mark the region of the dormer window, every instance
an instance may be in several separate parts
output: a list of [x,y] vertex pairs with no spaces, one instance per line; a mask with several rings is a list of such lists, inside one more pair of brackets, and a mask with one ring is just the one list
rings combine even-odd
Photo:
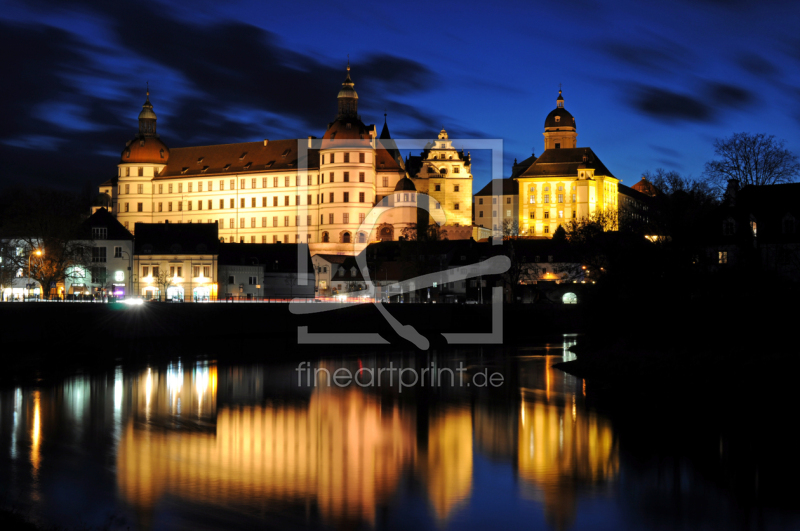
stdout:
[[795,218],[791,214],[787,214],[783,220],[783,234],[793,234],[795,231]]
[[183,167],[181,173],[182,174],[186,174],[188,172],[189,168],[187,167]]
[[228,171],[230,168],[231,164],[227,164],[223,167],[223,171]]
[[735,223],[733,219],[729,218],[723,222],[723,235],[733,235],[735,232]]
[[130,158],[130,150],[127,150],[126,153],[126,158]]
[[252,162],[248,162],[244,167],[243,169],[245,170],[249,170],[251,166]]
[[205,157],[199,157],[197,160],[197,164],[201,164],[203,162],[204,158]]
[[290,152],[292,150],[289,148],[283,152],[281,156],[285,159]]
[[204,166],[202,170],[201,171],[202,173],[206,173],[209,168],[209,166]]
[[246,157],[247,153],[248,152],[243,152],[239,158],[240,161],[244,159]]
[[269,162],[265,164],[265,168],[269,168],[272,167],[275,161],[273,160],[274,161],[269,161]]
[[560,123],[560,116],[556,116],[555,118],[555,122],[558,123]]
[[163,160],[164,156],[164,151],[162,148],[160,151],[160,156]]

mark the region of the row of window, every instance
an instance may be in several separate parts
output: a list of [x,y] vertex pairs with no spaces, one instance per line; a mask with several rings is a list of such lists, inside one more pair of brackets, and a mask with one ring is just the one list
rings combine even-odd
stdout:
[[[553,194],[554,202],[561,203],[565,203],[565,194]],[[543,194],[543,199],[542,203],[551,203],[551,194]],[[531,195],[529,198],[529,204],[536,204],[535,196]],[[576,194],[572,193],[570,198],[573,203],[577,201]]]
[[[507,196],[506,200],[506,204],[512,204],[512,198]],[[478,203],[479,205],[483,205],[483,198],[481,197],[479,198],[478,199]],[[497,197],[493,197],[492,200],[492,204],[497,204]]]
[[[271,243],[290,243],[290,235],[284,234],[282,238],[279,238],[279,235],[272,235],[271,237],[266,235],[261,235],[260,239],[260,243],[264,244]],[[238,236],[238,243],[258,243],[258,237],[254,235],[248,236]],[[294,243],[312,243],[312,238],[311,234],[306,234],[306,240],[301,242],[299,234],[294,234]],[[231,236],[227,238],[229,243],[237,243],[237,236]],[[220,237],[220,241],[224,243],[226,241],[225,237]]]
[[[565,189],[565,185],[563,184],[558,184],[556,187],[558,192],[563,192]],[[531,185],[529,189],[529,194],[534,194],[536,191],[536,185]],[[544,192],[549,192],[550,190],[550,185],[546,183],[543,187]],[[572,187],[572,189],[575,189],[575,185],[573,182]]]
[[[336,153],[331,153],[327,155],[323,154],[321,159],[321,163],[324,164],[326,163],[326,155],[329,164],[333,164],[336,163]],[[342,163],[351,163],[351,153],[340,153],[342,156]],[[365,163],[365,153],[358,153],[358,163]],[[352,158],[355,160],[355,157]]]
[[[156,265],[142,265],[142,278],[148,277],[152,274],[152,278],[156,278],[161,274],[160,266]],[[203,265],[201,266],[193,266],[193,277],[198,278],[202,277],[209,278],[211,277],[211,265]],[[183,277],[183,266],[169,266],[169,277]]]
[[[214,200],[208,199],[204,204],[204,200],[192,201],[180,201],[174,202],[175,211],[183,211],[183,207],[185,202],[188,211],[196,210],[203,211],[205,203],[207,205],[207,210],[213,210],[214,204]],[[310,193],[307,197],[306,205],[320,204],[324,203],[325,194],[316,194],[316,203],[311,202],[314,198]],[[117,211],[130,212],[130,203],[126,202],[117,204]],[[341,198],[343,203],[350,203],[350,192],[343,192]],[[358,192],[358,203],[366,203],[366,196],[365,192]],[[248,207],[246,198],[240,198],[239,203],[239,208],[243,209]],[[155,206],[157,212],[163,212],[165,206],[164,202],[158,202]],[[276,207],[280,206],[278,196],[273,196],[271,206]],[[249,203],[251,208],[257,208],[257,198],[251,197]],[[261,203],[260,207],[265,208],[269,206],[267,197],[262,197]],[[236,202],[234,198],[229,198],[228,203],[230,209],[236,208]],[[225,199],[218,199],[219,210],[225,209]],[[290,203],[290,196],[284,196],[283,206],[292,206]],[[136,212],[143,212],[143,203],[135,203]],[[166,211],[169,212],[173,211],[173,202],[166,202]],[[329,203],[335,203],[335,192],[329,192]],[[294,206],[301,206],[300,197],[299,195],[295,197]]]
[[[557,213],[558,219],[564,219],[564,213],[561,209]],[[543,219],[550,219],[550,212],[546,210],[543,214]],[[531,211],[529,215],[529,219],[536,219],[535,212]],[[577,210],[572,210],[572,219],[576,219]]]
[[[204,192],[204,181],[181,183],[174,184],[170,183],[166,184],[166,193],[180,193]],[[131,183],[118,186],[118,194],[131,194]],[[158,194],[165,194],[165,185],[161,183],[154,186],[154,191]],[[343,182],[351,182],[350,172],[344,171],[341,177]],[[326,183],[325,174],[316,175],[317,185]],[[329,172],[327,183],[337,182],[335,172]],[[365,172],[358,172],[358,182],[367,183]],[[236,190],[236,179],[230,179],[228,190]],[[144,194],[144,184],[136,184],[136,193]],[[280,177],[274,176],[272,188],[279,188]],[[205,191],[213,192],[213,180],[208,180]],[[218,191],[225,191],[225,180],[219,180]],[[283,179],[284,187],[290,187],[290,177],[286,175]],[[263,176],[260,188],[267,188],[268,178]],[[250,189],[257,189],[257,179],[252,177]],[[382,177],[382,187],[389,187],[388,177]],[[246,179],[241,179],[239,189],[246,189]],[[307,175],[307,185],[312,186],[313,175]],[[300,186],[300,176],[295,177],[295,186]]]
[[[439,192],[441,191],[441,185],[439,184],[435,184],[434,187],[434,191]],[[453,192],[459,192],[460,190],[460,185],[453,185]]]
[[[105,263],[107,260],[107,247],[92,247],[92,263]],[[114,258],[122,258],[122,247],[116,246],[114,249]]]
[[[437,172],[436,168],[432,167],[433,166],[428,166],[427,173],[430,174],[436,174]],[[447,168],[442,167],[438,171],[439,174],[447,174]],[[453,168],[452,172],[455,173],[460,173],[460,168],[457,166]]]
[[[511,217],[512,215],[512,210],[506,210],[505,218],[506,217]],[[480,210],[479,213],[479,217],[482,218],[484,217],[484,211]],[[497,217],[497,211],[492,211],[492,218]]]

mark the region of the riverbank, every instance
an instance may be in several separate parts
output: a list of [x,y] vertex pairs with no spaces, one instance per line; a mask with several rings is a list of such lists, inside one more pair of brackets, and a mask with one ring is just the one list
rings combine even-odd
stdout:
[[597,314],[598,318],[589,322],[585,337],[572,349],[577,360],[559,364],[557,368],[587,380],[590,387],[611,401],[616,394],[624,393],[629,400],[631,390],[670,401],[700,393],[726,400],[735,400],[734,395],[743,391],[781,393],[793,387],[792,381],[800,370],[800,358],[796,353],[796,342],[792,338],[796,317],[786,306],[793,294],[785,291],[753,290],[749,292],[741,290],[719,291],[689,300],[674,298],[642,302],[637,308],[639,317],[627,325],[615,324],[610,316],[618,315],[625,301],[605,305],[607,312]]
[[[316,303],[311,305],[318,313],[297,315],[291,313],[288,304],[257,304],[239,303],[195,304],[147,303],[138,307],[121,304],[67,303],[0,303],[0,324],[3,338],[0,353],[5,369],[0,376],[0,384],[38,381],[79,369],[106,368],[120,362],[149,362],[173,357],[257,362],[315,358],[334,354],[351,355],[363,352],[421,351],[397,334],[373,304],[351,305]],[[448,346],[443,333],[492,333],[492,307],[488,305],[389,304],[384,307],[403,325],[410,325],[429,340],[432,350]],[[502,344],[507,345],[525,345],[535,340],[552,338],[558,340],[562,334],[582,332],[585,327],[585,318],[580,306],[542,305],[503,305]],[[306,327],[309,334],[379,333],[388,343],[367,345],[315,343],[303,344],[298,341],[299,327]]]

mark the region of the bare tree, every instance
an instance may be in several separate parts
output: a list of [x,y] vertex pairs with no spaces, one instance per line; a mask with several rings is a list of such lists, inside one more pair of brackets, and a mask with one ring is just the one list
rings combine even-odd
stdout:
[[13,280],[16,276],[18,271],[21,266],[16,250],[12,240],[0,240],[0,301],[2,299],[5,289],[11,287]]
[[448,240],[447,231],[434,223],[429,225],[423,225],[411,224],[403,229],[402,236],[406,241],[437,241]]
[[502,235],[504,238],[515,237],[519,235],[519,223],[517,219],[504,219],[502,225]]
[[737,179],[741,186],[750,185],[760,186],[792,182],[800,171],[800,164],[796,155],[785,148],[785,140],[776,140],[773,135],[743,133],[735,133],[728,138],[714,140],[715,153],[718,158],[706,163],[703,174],[710,185],[714,187],[720,192],[725,190],[728,180]]
[[4,216],[3,225],[5,230],[14,237],[14,246],[22,250],[16,269],[22,268],[27,275],[27,261],[31,259],[31,277],[41,284],[44,298],[50,296],[50,286],[71,277],[83,278],[91,265],[91,251],[92,245],[90,237],[81,226],[83,215],[80,202],[75,195],[62,190],[38,189],[18,189],[13,191],[14,203],[3,212]]
[[296,284],[297,286],[297,280],[298,276],[296,272],[285,273],[284,279],[284,283],[289,287],[290,291],[290,298],[293,298],[293,289]]
[[159,288],[161,295],[160,300],[166,301],[167,291],[168,288],[173,285],[173,278],[166,269],[159,267],[159,271],[158,275],[153,278],[154,282]]

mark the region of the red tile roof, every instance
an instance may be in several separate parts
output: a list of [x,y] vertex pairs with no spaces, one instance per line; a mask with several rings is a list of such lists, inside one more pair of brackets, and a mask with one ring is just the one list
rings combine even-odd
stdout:
[[[175,148],[171,149],[167,167],[157,176],[155,180],[189,176],[223,175],[245,173],[262,173],[266,171],[295,171],[303,161],[298,161],[298,140],[294,139],[254,142]],[[306,167],[311,171],[319,168],[319,150],[308,150],[308,161]]]

